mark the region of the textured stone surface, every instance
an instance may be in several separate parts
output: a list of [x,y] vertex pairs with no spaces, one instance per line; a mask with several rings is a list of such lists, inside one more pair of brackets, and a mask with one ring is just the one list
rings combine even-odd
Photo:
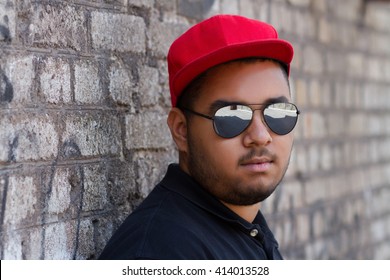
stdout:
[[146,45],[146,27],[143,18],[130,15],[116,14],[112,14],[105,12],[97,12],[92,12],[92,37],[93,47],[96,49],[121,51],[144,52]]
[[44,97],[45,100],[49,103],[57,104],[60,103],[69,103],[72,101],[71,86],[71,74],[69,62],[68,64],[66,60],[60,59],[54,59],[49,57],[43,64],[44,64],[42,72],[40,76],[40,83],[41,93]]
[[30,23],[28,26],[28,39],[33,46],[43,47],[43,48],[47,47],[71,49],[77,51],[81,51],[85,50],[87,41],[87,32],[86,19],[84,11],[73,6],[64,4],[64,5],[55,6],[48,4],[35,4],[33,8],[28,8],[25,13],[30,13]]

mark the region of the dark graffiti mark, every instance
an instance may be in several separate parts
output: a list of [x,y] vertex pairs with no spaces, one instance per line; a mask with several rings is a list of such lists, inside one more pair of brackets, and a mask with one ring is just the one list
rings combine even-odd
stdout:
[[15,162],[16,158],[15,152],[18,146],[19,142],[19,136],[16,136],[9,145],[8,160],[8,162]]
[[11,35],[9,30],[6,26],[2,25],[0,25],[0,34],[3,38],[2,41],[9,42],[11,42]]
[[10,102],[12,101],[14,96],[13,87],[11,83],[8,78],[2,70],[0,68],[0,102]]
[[[8,191],[9,179],[7,175],[6,175],[4,179],[3,191],[2,196],[1,206],[0,219],[0,232],[3,233],[4,220],[5,216],[6,206],[7,193]],[[0,255],[0,259],[3,259],[4,255],[4,247],[5,246],[1,245]],[[4,240],[2,240],[4,236],[2,233],[1,236],[0,241],[1,239],[1,244],[4,244]]]
[[[85,176],[84,175],[84,170],[82,166],[77,165],[76,167],[71,168],[70,175],[69,173],[68,181],[71,187],[70,195],[71,199],[70,204],[75,206],[76,216],[77,222],[74,245],[72,256],[73,259],[76,259],[79,246],[79,238],[82,208],[83,203],[84,187]],[[42,225],[46,224],[48,213],[48,202],[52,194],[54,178],[58,167],[59,160],[64,159],[76,158],[81,156],[81,151],[77,144],[71,140],[67,140],[62,146],[60,150],[58,155],[52,164],[50,170],[49,180],[46,187],[47,191],[45,209],[42,220]],[[45,228],[42,233],[42,247],[41,258],[45,260],[45,254],[44,247],[46,236]],[[71,215],[75,214],[71,210]]]

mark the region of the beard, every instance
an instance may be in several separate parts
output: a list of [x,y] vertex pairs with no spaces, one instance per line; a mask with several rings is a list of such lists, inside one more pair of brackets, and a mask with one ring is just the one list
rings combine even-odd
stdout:
[[[202,148],[194,140],[189,134],[188,141],[188,169],[192,177],[205,189],[216,198],[223,202],[234,205],[247,206],[262,202],[272,194],[283,178],[288,166],[288,161],[282,171],[269,182],[265,182],[260,176],[251,183],[243,183],[243,180],[236,174],[228,174],[224,172],[223,163],[216,161],[215,157],[206,154]],[[253,148],[245,155],[238,159],[237,164],[237,169],[241,163],[256,156],[266,156],[270,158],[274,161],[278,158],[265,148]]]

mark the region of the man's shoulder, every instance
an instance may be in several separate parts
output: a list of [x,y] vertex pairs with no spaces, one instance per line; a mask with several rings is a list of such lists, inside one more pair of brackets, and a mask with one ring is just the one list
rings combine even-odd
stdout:
[[133,259],[202,259],[207,258],[207,249],[202,240],[205,238],[200,232],[204,231],[197,229],[199,213],[193,216],[195,212],[203,211],[197,208],[189,201],[177,194],[166,189],[161,185],[157,186],[138,208],[131,214],[126,219],[120,227],[115,233],[100,258]]

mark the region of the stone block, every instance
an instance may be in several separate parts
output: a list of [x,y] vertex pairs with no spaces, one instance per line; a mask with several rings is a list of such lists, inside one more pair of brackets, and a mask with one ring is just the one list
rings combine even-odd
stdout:
[[16,32],[15,27],[16,29],[15,18],[15,7],[13,2],[12,1],[0,0],[0,42],[11,42],[15,37]]
[[323,73],[324,65],[323,57],[323,53],[321,53],[321,50],[313,46],[308,45],[304,48],[303,53],[304,54],[303,59],[303,71],[310,74],[319,74]]
[[141,53],[145,52],[146,44],[146,26],[143,18],[131,15],[118,14],[108,13],[109,12],[93,11],[91,17],[91,24],[92,28],[91,32],[92,38],[92,45],[95,50],[106,50],[124,52],[130,52]]
[[308,242],[310,239],[310,222],[309,215],[305,213],[299,213],[296,218],[297,220],[297,224],[296,229],[297,233],[296,233],[298,240],[304,243]]
[[41,93],[44,98],[46,102],[54,104],[63,103],[70,103],[72,100],[70,80],[71,80],[70,73],[70,68],[69,64],[66,60],[58,58],[47,58],[43,63],[43,68],[39,78],[40,82],[40,87]]
[[314,11],[318,13],[326,13],[328,8],[327,7],[328,2],[329,4],[329,0],[314,0],[316,1],[311,1],[311,6],[313,10]]
[[63,4],[54,6],[54,2],[53,5],[49,4],[33,4],[33,7],[26,7],[28,10],[24,12],[30,17],[30,23],[28,27],[28,41],[34,46],[45,48],[52,48],[69,49],[77,51],[82,51],[86,50],[87,44],[87,23],[84,10],[79,7]]
[[50,183],[49,187],[51,188],[51,192],[49,193],[48,204],[47,206],[49,214],[61,214],[65,212],[69,209],[71,202],[71,191],[72,187],[69,182],[70,170],[66,168],[57,168],[54,173],[52,179],[49,183]]
[[65,126],[62,138],[64,142],[71,142],[79,152],[81,155],[73,155],[77,157],[82,156],[93,156],[114,155],[118,155],[121,151],[121,131],[119,118],[110,112],[107,113],[102,112],[98,113],[81,113],[70,115],[65,117]]
[[302,10],[298,9],[300,10],[287,10],[291,15],[292,26],[294,26],[295,27],[290,29],[291,34],[295,34],[301,38],[313,38],[317,34],[316,25],[317,18],[309,11],[307,10]]
[[162,93],[161,92],[162,90],[159,84],[159,71],[155,68],[145,66],[140,69],[139,93],[139,97],[142,106],[149,106],[156,105],[161,97]]
[[314,138],[320,138],[324,137],[327,133],[326,122],[325,116],[323,114],[315,112],[308,112],[303,115],[302,114],[301,121],[300,121],[303,127],[303,137],[307,139]]
[[175,157],[174,153],[168,154],[170,153],[164,154],[157,152],[151,152],[137,151],[133,159],[134,163],[134,167],[136,171],[136,178],[137,187],[140,192],[141,197],[146,197],[154,187],[163,177],[166,172],[168,165],[173,162],[177,162],[177,158]]
[[128,105],[130,106],[134,104],[132,99],[133,93],[138,91],[137,85],[133,82],[133,78],[130,70],[127,69],[118,63],[114,63],[110,68],[109,73],[109,89],[110,95],[114,101],[118,104],[124,105]]
[[[242,5],[242,2],[248,2],[246,1],[237,1],[221,0],[220,3],[220,13],[223,14],[240,14],[239,11],[239,5]],[[245,9],[242,11],[250,11],[254,9],[252,9]]]
[[57,223],[47,224],[45,228],[45,237],[43,246],[44,250],[44,259],[49,260],[68,260],[73,259],[74,255],[75,242],[76,226],[77,221],[66,221]]
[[375,2],[369,3],[366,8],[365,21],[367,25],[375,29],[388,32],[390,29],[390,16],[389,18],[390,8],[387,2],[381,1],[377,1]]
[[[362,9],[363,9],[362,5],[366,5],[361,1],[352,0],[348,0],[340,1],[332,0],[327,2],[329,2],[328,8],[330,13],[343,20],[354,22],[360,20],[361,14]],[[317,1],[312,1],[315,2]]]
[[4,246],[2,251],[3,255],[2,259],[11,260],[36,260],[41,259],[42,247],[41,248],[42,240],[42,230],[41,226],[37,226],[24,229],[20,229],[12,231],[5,232],[3,235],[2,241],[4,241]]
[[130,162],[119,160],[114,161],[106,163],[107,171],[106,169],[107,179],[107,196],[109,200],[111,207],[115,208],[123,206],[127,207],[134,204],[134,203],[138,205],[139,201],[139,196],[137,192],[135,180],[137,179],[135,174],[133,161],[132,158]]
[[4,242],[4,244],[2,244],[2,259],[7,260],[19,260],[23,259],[23,255],[22,250],[23,252],[22,245],[22,236],[17,232],[12,232],[12,236],[11,234],[3,234],[2,242]]
[[280,197],[278,201],[274,201],[273,206],[274,207],[272,212],[277,212],[292,211],[296,208],[294,207],[299,207],[303,206],[303,191],[301,183],[297,181],[287,181],[289,182],[285,182],[278,186],[278,190],[280,193]]
[[[152,8],[154,4],[155,1],[153,0],[128,0],[128,4],[131,6],[135,6],[143,8]],[[169,1],[162,1],[165,2],[171,2]]]
[[79,229],[79,244],[78,249],[76,255],[76,259],[93,259],[99,257],[95,255],[94,233],[94,225],[92,221],[88,219],[85,219],[80,222]]
[[332,42],[332,24],[331,24],[329,19],[325,17],[320,17],[318,21],[318,38],[320,42],[325,43],[327,44]]
[[172,22],[162,22],[157,19],[159,18],[152,18],[150,23],[150,27],[148,30],[148,40],[147,47],[151,50],[153,55],[161,58],[165,58],[168,52],[169,48],[173,41],[187,29],[188,25],[182,23]]
[[160,101],[162,103],[160,103],[163,107],[170,108],[171,106],[171,101],[169,85],[169,80],[168,73],[167,64],[165,60],[159,60],[157,66],[159,70],[159,84],[161,85],[162,97]]
[[55,158],[57,154],[58,144],[59,139],[57,134],[55,120],[48,115],[28,114],[17,114],[0,116],[0,162],[15,162],[35,160],[49,160]]
[[310,0],[288,0],[289,3],[295,6],[303,7],[308,8],[310,5],[312,1]]
[[292,13],[284,3],[272,1],[270,5],[270,16],[269,23],[274,26],[274,27],[278,32],[280,37],[282,37],[283,33],[287,33],[292,31],[294,25],[293,24]]
[[105,175],[105,170],[104,166],[94,165],[88,166],[83,167],[84,171],[84,185],[83,202],[82,207],[83,211],[104,210],[107,205],[108,200],[107,189],[107,179]]
[[99,65],[91,61],[79,61],[75,66],[75,101],[78,103],[97,104],[102,102],[105,98],[102,88],[100,79],[99,70]]
[[[268,22],[270,17],[269,12],[269,1],[257,1],[247,0],[243,0],[241,1],[237,1],[238,3],[239,9],[239,13],[238,14],[251,18],[253,18]],[[232,2],[227,0],[226,2]]]
[[34,67],[34,59],[32,55],[22,56],[24,55],[11,55],[4,58],[0,56],[0,63],[2,64],[0,70],[0,102],[6,102],[14,104],[27,103],[31,103],[34,83],[34,78],[35,74]]
[[316,79],[311,79],[309,83],[309,87],[308,91],[310,94],[310,106],[314,108],[318,108],[322,106],[323,105],[322,98],[323,94],[322,92],[322,88],[318,80]]
[[149,111],[141,114],[131,115],[126,116],[126,146],[128,149],[157,148],[165,148],[171,145],[172,141],[169,129],[166,123],[166,115],[160,112],[155,112]]
[[365,70],[365,57],[362,53],[356,52],[348,54],[346,59],[348,72],[347,73],[352,77],[362,77],[365,73],[364,68]]
[[13,229],[17,229],[21,227],[32,226],[37,222],[39,214],[41,210],[39,190],[37,186],[37,183],[32,176],[10,176],[8,179],[7,192],[7,196],[2,200],[6,202],[4,210],[4,225],[8,230]]
[[204,18],[208,13],[212,7],[215,1],[215,0],[180,0],[177,2],[177,6],[178,14],[182,15],[186,17],[192,18],[200,20]]

